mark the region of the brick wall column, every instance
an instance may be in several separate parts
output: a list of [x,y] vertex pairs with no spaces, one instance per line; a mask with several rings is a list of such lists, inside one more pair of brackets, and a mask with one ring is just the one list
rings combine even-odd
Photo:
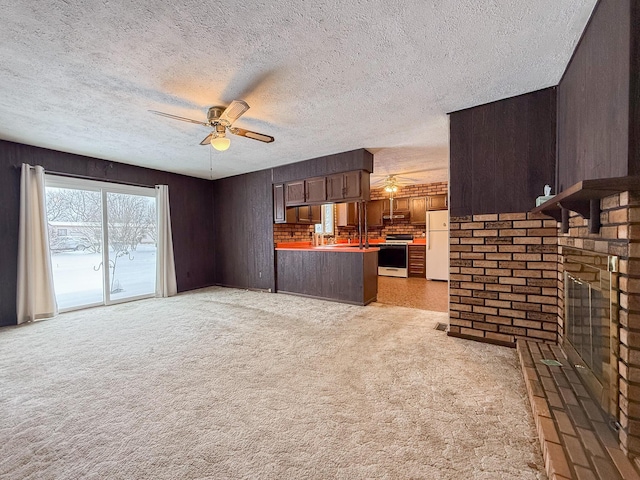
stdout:
[[539,341],[556,342],[558,321],[558,280],[557,223],[545,215],[526,213],[496,214],[452,217],[450,221],[450,324],[449,335],[513,345],[519,337]]

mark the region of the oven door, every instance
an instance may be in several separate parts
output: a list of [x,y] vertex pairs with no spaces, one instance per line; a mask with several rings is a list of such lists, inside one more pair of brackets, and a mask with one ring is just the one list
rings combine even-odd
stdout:
[[378,274],[386,276],[407,277],[408,275],[407,262],[407,245],[389,244],[381,244],[378,256]]

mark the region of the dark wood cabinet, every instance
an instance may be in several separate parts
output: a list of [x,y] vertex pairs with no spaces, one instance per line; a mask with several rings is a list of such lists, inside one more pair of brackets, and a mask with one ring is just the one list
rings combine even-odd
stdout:
[[[333,175],[327,176],[327,201],[333,202],[337,202],[345,200],[356,200],[368,198],[368,173],[361,171],[351,171]],[[367,185],[365,187],[365,181]]]
[[285,214],[285,221],[284,223],[290,224],[294,224],[298,222],[298,207],[289,207],[285,209],[286,213]]
[[284,184],[285,194],[285,206],[293,206],[305,203],[305,183],[304,179],[299,181],[289,182]]
[[321,205],[293,207],[287,207],[285,199],[288,184],[274,184],[273,189],[274,223],[278,223],[297,224],[295,223],[313,224],[321,222]]
[[357,170],[332,175],[315,177],[284,183],[284,192],[285,206],[296,206],[308,204],[334,203],[351,201],[368,200],[370,194],[369,177],[369,172],[362,170]]
[[[393,205],[394,215],[398,212],[408,212],[410,209],[410,198],[393,198]],[[390,206],[391,202],[387,199],[383,200],[384,204],[384,209],[383,207],[384,214],[390,214]]]
[[319,203],[327,201],[326,186],[326,177],[317,177],[304,180],[305,186],[305,203]]
[[358,226],[358,203],[340,203],[336,205],[336,225],[340,227],[349,226]]
[[321,223],[321,205],[314,205],[312,206],[303,206],[297,207],[297,223],[306,224],[314,224]]
[[379,227],[383,226],[383,217],[384,203],[389,203],[382,200],[374,200],[376,201],[367,202],[367,224],[368,228],[375,227]]
[[408,245],[408,273],[409,277],[426,277],[426,245]]
[[274,219],[274,223],[286,223],[285,205],[284,190],[284,184],[277,184],[273,186],[273,199]]
[[448,207],[448,199],[446,194],[439,195],[432,195],[427,197],[427,210],[446,210]]
[[410,223],[414,225],[426,225],[426,219],[427,201],[426,197],[411,197],[410,200],[409,211],[410,209]]
[[326,202],[326,177],[317,177],[304,180],[284,183],[285,197],[285,206],[291,206],[302,205],[308,203],[322,203]]

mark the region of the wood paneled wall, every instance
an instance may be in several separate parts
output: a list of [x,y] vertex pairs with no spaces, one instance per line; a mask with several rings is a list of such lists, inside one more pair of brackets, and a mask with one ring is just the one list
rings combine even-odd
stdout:
[[178,290],[185,291],[214,284],[214,258],[211,254],[211,246],[214,242],[212,204],[212,182],[205,180],[113,162],[35,147],[6,141],[0,141],[0,226],[0,313],[0,326],[16,324],[16,293],[19,205],[20,164],[42,165],[47,170],[91,177],[97,180],[111,181],[147,185],[168,184],[172,217],[172,226]]
[[[637,44],[639,34],[637,14],[639,8],[635,0],[602,0],[598,4],[591,19],[558,87],[558,166],[557,191],[561,191],[582,180],[625,176],[638,171],[637,151],[630,156],[630,126],[638,132],[638,71]],[[636,73],[630,92],[630,62],[633,62]],[[635,50],[635,59],[631,54],[632,36]],[[636,140],[631,142],[634,152],[637,146]],[[632,4],[635,19],[631,21]],[[630,27],[635,24],[633,35]],[[630,111],[630,99],[634,107]]]
[[450,210],[452,216],[520,212],[525,212],[534,207],[536,197],[542,195],[544,184],[555,184],[556,92],[554,87],[452,113],[450,119]]
[[630,46],[630,76],[629,107],[630,111],[629,120],[629,175],[640,175],[640,2],[636,1],[631,3],[631,14],[630,29],[631,33]]
[[216,260],[216,284],[227,286],[252,289],[275,290],[273,228],[273,199],[270,169],[222,179],[214,181],[214,220],[216,228],[215,240],[210,249]]

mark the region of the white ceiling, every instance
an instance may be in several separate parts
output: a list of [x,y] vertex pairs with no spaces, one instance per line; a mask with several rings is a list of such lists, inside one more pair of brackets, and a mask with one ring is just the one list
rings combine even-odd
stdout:
[[[286,0],[254,1],[82,0],[70,2],[53,0],[0,0],[0,135],[2,139],[205,178],[219,178],[363,147],[374,153],[376,174],[416,172],[408,175],[421,183],[448,179],[448,120],[446,113],[557,84],[597,0],[420,0],[400,1],[378,0]],[[252,107],[235,125],[276,137],[271,145],[231,135],[231,149],[222,153],[198,144],[210,131],[205,127],[151,115],[149,109],[205,121],[208,107],[228,103],[234,99],[243,99]]]

